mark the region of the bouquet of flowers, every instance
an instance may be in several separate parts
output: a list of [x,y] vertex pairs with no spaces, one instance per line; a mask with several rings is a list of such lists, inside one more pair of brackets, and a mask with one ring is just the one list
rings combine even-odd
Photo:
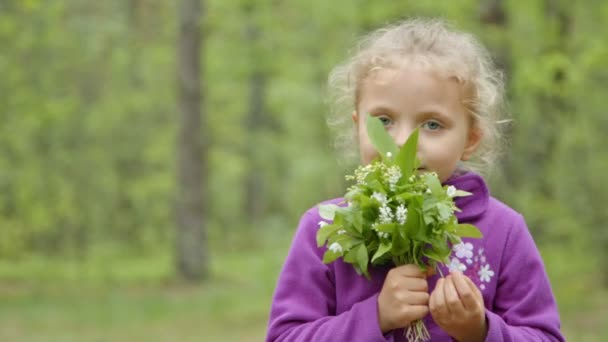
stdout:
[[[318,247],[326,245],[327,249],[323,257],[323,263],[330,263],[341,257],[345,263],[352,264],[357,273],[369,279],[368,265],[381,265],[391,262],[396,265],[415,264],[422,269],[434,268],[441,274],[438,263],[448,264],[453,244],[460,243],[462,237],[481,238],[481,233],[475,226],[468,224],[459,224],[454,213],[459,210],[454,203],[454,197],[471,195],[452,186],[443,186],[434,172],[418,172],[419,161],[416,157],[418,137],[417,129],[400,149],[396,145],[379,120],[368,115],[366,122],[369,137],[380,156],[369,165],[357,167],[353,175],[346,176],[347,180],[355,181],[344,196],[346,206],[333,204],[321,205],[319,211],[322,219],[316,238]],[[410,342],[426,341],[431,338],[423,322],[419,319],[407,328],[406,335]]]

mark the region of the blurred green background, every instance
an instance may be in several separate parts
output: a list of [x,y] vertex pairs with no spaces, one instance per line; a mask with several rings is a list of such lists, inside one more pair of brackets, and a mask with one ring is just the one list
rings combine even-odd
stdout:
[[200,138],[205,141],[199,158],[209,166],[201,171],[200,197],[209,199],[200,212],[208,274],[197,279],[184,278],[176,267],[178,221],[175,209],[181,195],[177,169],[181,120],[177,78],[180,18],[178,2],[157,0],[21,0],[0,0],[0,341],[262,341],[274,286],[300,215],[320,200],[340,196],[346,187],[342,177],[351,166],[339,163],[325,119],[327,112],[325,81],[331,68],[344,59],[360,34],[396,20],[413,16],[440,16],[477,35],[489,48],[508,77],[509,110],[513,115],[511,148],[489,180],[493,194],[524,214],[545,260],[561,312],[564,331],[569,341],[608,341],[608,228],[608,182],[606,94],[608,87],[607,1],[526,0],[402,1],[291,0],[202,0],[201,74],[202,100]]

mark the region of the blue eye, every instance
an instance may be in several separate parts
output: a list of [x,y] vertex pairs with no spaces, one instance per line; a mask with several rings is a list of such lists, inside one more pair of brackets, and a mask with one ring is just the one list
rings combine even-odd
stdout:
[[378,117],[378,118],[384,126],[388,126],[391,125],[392,121],[390,118],[384,116]]
[[433,131],[434,131],[438,130],[442,128],[442,125],[439,123],[435,121],[426,121],[422,126],[427,129]]

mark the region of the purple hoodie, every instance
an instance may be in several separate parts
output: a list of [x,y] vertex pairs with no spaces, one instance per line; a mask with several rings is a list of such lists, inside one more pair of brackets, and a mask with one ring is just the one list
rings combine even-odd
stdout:
[[[483,295],[488,325],[487,341],[565,341],[560,332],[560,322],[557,307],[541,257],[521,215],[489,195],[488,187],[479,175],[472,172],[450,178],[445,184],[470,192],[472,196],[456,198],[456,205],[463,211],[457,214],[460,223],[470,223],[478,227],[483,234],[483,239],[464,239],[463,243],[454,247],[450,264],[443,268],[444,274],[448,271],[447,267],[460,269],[477,285]],[[352,265],[343,263],[341,259],[326,265],[321,261],[326,247],[318,248],[315,239],[320,219],[317,206],[307,211],[302,217],[279,279],[272,304],[266,341],[406,341],[402,328],[383,335],[379,327],[377,313],[377,299],[390,265],[370,269],[371,281],[358,275]],[[431,341],[451,341],[450,337],[435,324],[429,314],[423,319],[431,335]],[[428,278],[430,292],[434,289],[439,275]],[[329,201],[337,204],[340,199]]]

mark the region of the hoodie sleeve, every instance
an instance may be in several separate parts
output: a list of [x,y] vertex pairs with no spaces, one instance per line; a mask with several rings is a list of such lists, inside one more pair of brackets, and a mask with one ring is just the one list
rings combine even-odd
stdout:
[[565,341],[560,331],[560,321],[557,307],[541,257],[524,221],[521,215],[517,215],[517,222],[507,237],[502,258],[496,294],[492,311],[486,310],[488,326],[487,342],[546,341]]
[[320,218],[316,209],[311,209],[302,218],[279,278],[272,303],[266,341],[348,341],[352,340],[361,341],[389,341],[382,333],[378,325],[377,308],[377,294],[370,297],[352,306],[349,310],[336,315],[336,292],[331,264],[327,265],[322,262],[322,258],[325,248],[317,248],[316,243],[316,232]]

